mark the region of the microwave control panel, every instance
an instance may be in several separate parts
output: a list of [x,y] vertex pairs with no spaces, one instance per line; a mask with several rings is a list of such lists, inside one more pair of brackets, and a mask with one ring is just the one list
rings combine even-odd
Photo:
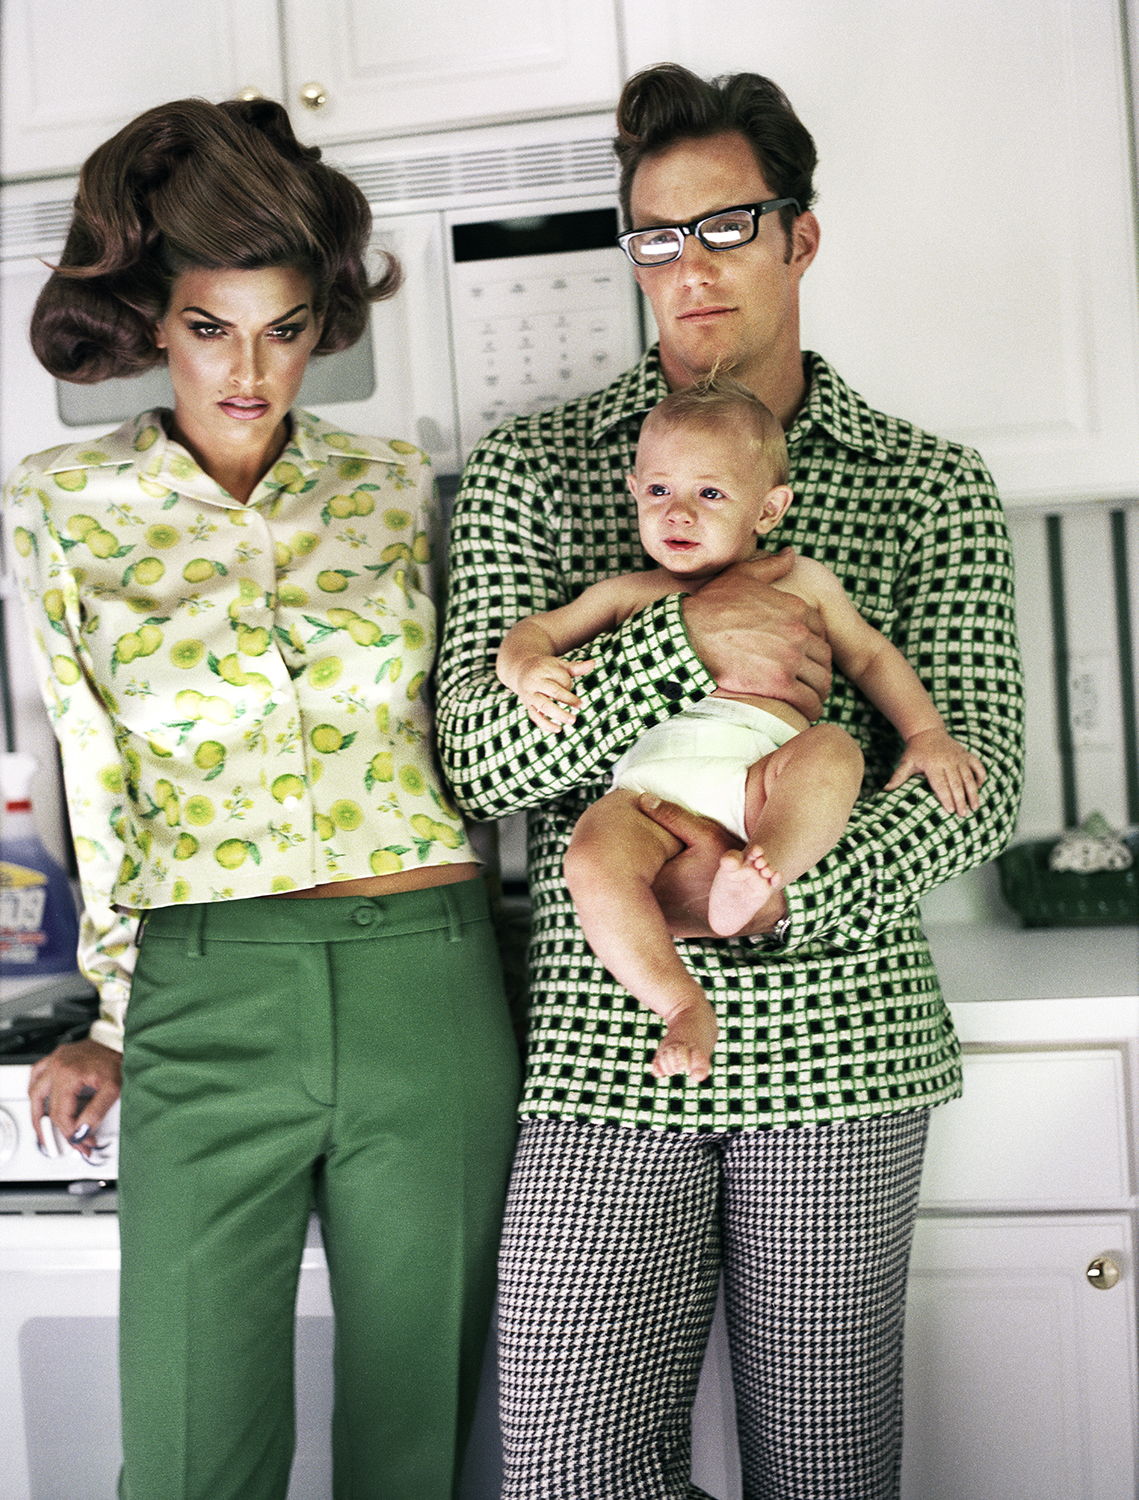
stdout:
[[528,205],[520,216],[518,206],[489,211],[495,216],[449,223],[451,311],[461,448],[465,455],[489,429],[508,417],[539,411],[607,385],[641,356],[642,344],[633,274],[615,241],[619,219],[613,205],[566,210],[563,204],[547,214]]

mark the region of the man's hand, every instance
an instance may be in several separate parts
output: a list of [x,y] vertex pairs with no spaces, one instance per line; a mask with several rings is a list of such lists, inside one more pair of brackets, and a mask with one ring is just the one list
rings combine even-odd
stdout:
[[789,548],[776,555],[762,553],[719,574],[682,602],[682,614],[692,647],[722,689],[776,699],[796,708],[812,722],[818,719],[831,685],[831,652],[819,613],[797,596],[771,587],[775,579],[785,576],[794,563],[794,553]]
[[[644,794],[638,799],[641,812],[674,835],[685,846],[663,866],[652,888],[673,938],[716,938],[707,920],[709,893],[723,852],[743,848],[742,842],[717,823],[650,794]],[[753,936],[772,931],[779,919],[788,912],[784,892],[778,891],[738,935]]]
[[50,1115],[50,1125],[82,1155],[89,1157],[96,1143],[97,1129],[121,1092],[122,1060],[120,1053],[100,1043],[87,1039],[79,1042],[63,1044],[32,1066],[29,1084],[32,1120],[40,1145],[44,1147],[45,1116]]

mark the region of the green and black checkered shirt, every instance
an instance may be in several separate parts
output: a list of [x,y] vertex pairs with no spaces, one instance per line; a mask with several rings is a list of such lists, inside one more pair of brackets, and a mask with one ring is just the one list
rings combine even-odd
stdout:
[[977,454],[870,409],[818,355],[804,355],[809,395],[787,435],[795,501],[768,546],[791,545],[833,570],[863,614],[908,656],[954,734],[981,758],[988,772],[979,813],[963,819],[944,811],[921,777],[882,793],[900,751],[898,734],[850,683],[838,674],[824,716],[851,731],[866,753],[865,791],[838,846],[786,892],[793,925],[790,946],[773,957],[749,939],[682,942],[678,948],[716,1007],[721,1030],[710,1081],[696,1087],[680,1076],[657,1082],[647,1070],[663,1024],[610,977],[585,943],[561,874],[564,849],[580,811],[607,790],[607,773],[628,744],[653,724],[697,702],[716,686],[688,644],[677,595],[660,600],[578,653],[600,663],[577,687],[586,704],[572,732],[545,739],[492,670],[503,633],[521,616],[558,606],[600,577],[650,566],[639,544],[635,505],[625,485],[644,412],[667,393],[654,350],[609,388],[556,409],[506,423],[481,442],[467,466],[453,516],[447,625],[439,666],[438,721],[444,767],[463,809],[485,820],[529,809],[529,864],[534,913],[528,1065],[522,1115],[696,1130],[804,1126],[937,1104],[960,1091],[959,1048],[918,920],[917,902],[929,889],[999,853],[1011,833],[1019,801],[1023,744],[1022,693],[1008,536],[992,480]]

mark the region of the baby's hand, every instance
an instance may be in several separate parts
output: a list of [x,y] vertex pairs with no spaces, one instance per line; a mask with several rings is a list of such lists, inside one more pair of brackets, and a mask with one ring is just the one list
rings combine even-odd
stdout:
[[916,734],[907,739],[902,757],[885,790],[891,790],[899,786],[913,774],[923,774],[944,808],[962,815],[979,807],[979,789],[986,776],[985,768],[977,758],[943,729],[930,729]]
[[592,661],[573,662],[550,656],[531,658],[518,674],[518,694],[532,722],[548,736],[558,734],[564,726],[572,726],[582,700],[571,690],[574,679],[588,672],[596,663]]

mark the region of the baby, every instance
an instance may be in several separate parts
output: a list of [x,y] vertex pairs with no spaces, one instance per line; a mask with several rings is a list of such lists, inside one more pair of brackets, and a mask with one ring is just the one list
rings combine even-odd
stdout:
[[[739,933],[775,893],[811,868],[840,839],[861,787],[864,760],[856,741],[836,724],[815,724],[781,701],[718,689],[698,705],[651,728],[617,761],[611,790],[580,817],[566,853],[565,874],[588,943],[613,976],[668,1024],[651,1066],[656,1077],[685,1072],[696,1082],[709,1076],[718,1027],[712,1005],[677,953],[651,886],[664,863],[681,848],[678,840],[640,811],[639,795],[648,792],[715,819],[745,842],[744,850],[724,853],[709,896],[708,923],[722,937]],[[658,569],[603,579],[563,607],[522,620],[506,634],[496,658],[497,675],[524,702],[531,720],[548,735],[572,725],[582,704],[573,686],[595,663],[563,660],[563,654],[619,627],[631,615],[667,593],[693,593],[724,569],[755,554],[759,539],[776,527],[792,501],[783,431],[771,412],[739,383],[719,376],[667,396],[645,419],[628,483],[637,504],[641,541]],[[922,772],[945,809],[962,815],[975,808],[985,772],[977,758],[951,737],[926,690],[900,651],[863,619],[833,573],[812,558],[799,557],[775,586],[797,595],[819,611],[837,667],[893,722],[906,744],[887,790]]]

